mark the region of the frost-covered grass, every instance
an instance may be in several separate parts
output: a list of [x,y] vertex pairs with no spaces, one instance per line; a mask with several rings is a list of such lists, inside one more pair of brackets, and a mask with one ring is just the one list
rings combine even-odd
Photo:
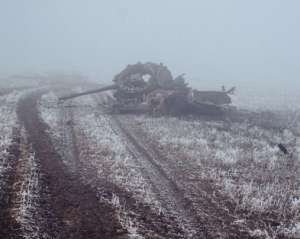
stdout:
[[108,203],[110,203],[114,206],[113,207],[117,209],[118,216],[118,220],[119,220],[123,228],[126,228],[128,234],[128,238],[131,239],[144,239],[144,237],[138,233],[138,228],[135,224],[134,222],[128,214],[128,212],[126,209],[126,205],[122,205],[118,196],[114,194],[113,193],[112,200]]
[[[287,127],[276,130],[252,122],[225,122],[190,120],[182,120],[175,118],[153,118],[145,116],[130,117],[132,125],[145,131],[148,136],[156,142],[161,150],[166,153],[168,160],[178,165],[182,164],[187,165],[192,170],[194,179],[211,179],[221,191],[235,202],[237,212],[247,213],[247,217],[260,215],[269,217],[273,220],[281,224],[277,227],[267,231],[253,230],[253,235],[273,236],[281,232],[294,237],[299,232],[300,208],[300,195],[299,186],[300,164],[299,160],[300,146],[299,132],[300,130],[299,115],[296,111],[285,116],[287,120],[282,124]],[[97,175],[101,180],[111,182],[134,193],[142,201],[153,205],[156,201],[147,182],[143,177],[135,158],[131,154],[126,146],[126,140],[116,128],[110,116],[100,112],[91,96],[74,99],[72,105],[77,105],[74,109],[74,127],[76,135],[80,162],[97,171]],[[57,103],[57,97],[51,93],[44,96],[41,101],[41,115],[58,137],[61,126],[59,110],[52,103]],[[277,147],[277,143],[283,143],[292,154],[288,156],[281,153]],[[175,176],[180,181],[182,176],[179,171]],[[188,178],[190,172],[185,170],[184,174]],[[194,184],[191,180],[188,184]],[[160,207],[157,203],[156,208]]]
[[39,102],[39,110],[42,118],[45,122],[50,128],[52,133],[57,137],[59,137],[58,133],[61,126],[59,119],[59,118],[58,98],[51,90],[48,94],[44,94]]
[[[54,146],[56,149],[62,156],[65,155],[66,147],[66,143],[63,138],[65,133],[64,129],[64,125],[66,120],[66,114],[63,110],[63,105],[60,105],[58,100],[58,96],[53,92],[55,91],[49,91],[49,93],[42,95],[42,96],[38,103],[38,111],[39,109],[40,116],[45,123],[46,123],[48,127],[47,131],[50,135]],[[63,161],[66,163],[66,160]]]
[[66,113],[71,105],[75,105],[74,110],[73,124],[76,134],[79,158],[83,163],[88,164],[97,170],[99,178],[116,184],[123,188],[134,190],[135,194],[140,196],[145,201],[153,203],[153,198],[143,177],[134,159],[126,147],[126,144],[120,133],[115,130],[110,116],[102,113],[97,108],[97,104],[91,96],[87,96],[75,99],[71,102],[66,103],[66,110],[62,104],[59,108],[57,104],[57,96],[52,92],[42,96],[39,105],[39,109],[42,119],[46,122],[49,127],[49,131],[53,137],[57,142],[61,142],[63,135],[63,127],[67,126],[62,124],[71,123],[66,122],[70,116]]
[[[156,140],[163,149],[163,151],[168,152],[168,158],[176,164],[179,156],[183,154],[185,155],[186,164],[196,167],[199,171],[199,177],[211,178],[217,184],[221,186],[222,190],[234,200],[237,206],[236,210],[246,210],[250,213],[259,213],[264,214],[269,213],[282,223],[282,228],[289,226],[291,230],[295,230],[297,223],[300,219],[300,206],[299,202],[300,192],[300,183],[299,179],[300,171],[300,161],[299,156],[300,138],[288,129],[281,131],[270,130],[244,123],[208,122],[194,120],[188,121],[180,120],[176,118],[154,118],[142,116],[136,116],[133,124],[139,126],[152,138]],[[277,143],[282,143],[287,146],[292,155],[288,156],[283,155],[277,148]]]
[[58,102],[58,98],[51,90],[48,94],[44,94],[41,98],[40,102],[39,103],[41,115],[44,121],[52,128],[57,128],[58,124],[58,105],[57,107]]
[[143,201],[151,204],[155,203],[154,196],[151,191],[140,170],[135,158],[131,154],[126,146],[126,141],[122,135],[115,128],[112,124],[112,120],[110,116],[101,112],[97,109],[95,101],[91,97],[86,97],[85,101],[77,101],[75,105],[86,105],[95,106],[92,108],[81,108],[77,110],[74,117],[77,131],[77,137],[80,142],[78,145],[80,149],[79,152],[81,153],[80,157],[89,162],[97,171],[99,177],[105,180],[113,183],[132,192]]
[[[36,209],[38,198],[38,189],[39,179],[36,160],[33,152],[28,148],[28,144],[24,127],[21,131],[21,135],[17,129],[21,128],[18,122],[16,111],[18,100],[27,92],[23,91],[12,91],[11,93],[0,97],[0,196],[3,192],[2,187],[6,187],[8,182],[7,179],[12,170],[12,166],[15,166],[15,175],[11,199],[11,217],[20,225],[21,233],[23,238],[41,238],[38,225],[35,220]],[[21,152],[19,158],[12,159],[9,154],[8,150],[12,143],[18,144],[12,140],[16,136],[21,139],[20,145],[22,145],[19,149]],[[16,166],[12,161],[18,160]]]
[[[0,161],[0,178],[2,178],[5,173],[10,167],[10,163],[8,160],[8,148],[12,142],[13,133],[13,129],[18,126],[17,125],[16,107],[19,97],[20,99],[21,93],[19,92],[14,91],[14,92],[4,96],[0,96],[0,156],[1,160]],[[0,180],[0,193],[3,186],[4,180]]]
[[49,238],[44,233],[40,232],[40,222],[38,218],[38,213],[37,209],[39,205],[40,183],[40,176],[39,169],[35,155],[28,142],[24,128],[23,128],[21,132],[20,152],[20,156],[16,171],[16,175],[18,175],[14,184],[14,192],[12,198],[12,204],[11,215],[20,226],[23,239],[24,238],[41,238],[43,234],[43,238]]
[[[98,187],[101,199],[113,205],[117,210],[120,222],[127,231],[129,238],[144,238],[139,235],[135,220],[130,217],[131,212],[126,205],[121,205],[117,194],[113,194],[113,197],[102,193],[102,185],[115,185],[127,191],[136,198],[135,199],[146,204],[151,204],[159,213],[161,209],[160,204],[155,200],[154,195],[142,175],[140,170],[131,154],[128,150],[125,142],[121,135],[114,129],[110,116],[100,113],[97,103],[91,96],[88,96],[68,101],[58,106],[56,94],[50,92],[42,97],[39,106],[40,114],[43,120],[48,124],[50,133],[58,151],[61,153],[63,160],[69,155],[66,151],[67,144],[75,143],[77,147],[75,153],[79,153],[72,160],[78,160],[77,167],[80,167],[80,172],[81,179],[86,183]],[[66,162],[66,167],[72,167],[72,163]],[[75,132],[75,141],[70,138]]]

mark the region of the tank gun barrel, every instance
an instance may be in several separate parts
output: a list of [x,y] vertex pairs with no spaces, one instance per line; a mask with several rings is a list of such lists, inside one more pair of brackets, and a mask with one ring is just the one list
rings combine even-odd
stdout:
[[97,93],[114,89],[118,88],[117,87],[116,85],[111,85],[109,86],[108,86],[96,89],[83,92],[79,93],[72,94],[65,96],[60,97],[59,100],[62,101],[74,98],[81,96]]

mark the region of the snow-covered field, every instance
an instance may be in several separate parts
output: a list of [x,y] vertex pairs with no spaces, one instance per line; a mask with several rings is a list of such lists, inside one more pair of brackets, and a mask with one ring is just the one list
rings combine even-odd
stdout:
[[[49,127],[48,131],[52,136],[53,141],[62,156],[66,157],[66,149],[61,148],[65,146],[67,134],[75,133],[76,141],[76,150],[78,154],[77,158],[80,165],[82,177],[88,184],[93,184],[93,180],[101,181],[101,184],[111,183],[122,189],[127,191],[136,198],[136,200],[152,207],[156,213],[160,213],[161,208],[160,204],[156,199],[149,184],[147,184],[135,159],[126,146],[126,142],[122,137],[121,133],[115,130],[112,124],[112,120],[110,116],[101,112],[97,106],[97,102],[91,97],[85,97],[82,99],[77,99],[60,106],[57,103],[57,97],[52,91],[42,97],[39,106],[41,116]],[[100,200],[106,201],[117,209],[119,221],[128,231],[130,238],[143,238],[137,231],[136,223],[128,214],[134,213],[127,210],[127,206],[122,204],[117,194],[113,194],[112,197],[104,197]],[[97,179],[89,177],[88,171],[95,171]],[[65,127],[69,128],[72,123],[73,132],[66,132]],[[72,112],[68,112],[69,106],[76,105]],[[99,194],[101,195],[101,185],[98,185],[100,190]]]
[[[242,122],[226,121],[211,121],[196,119],[180,119],[171,117],[129,116],[121,117],[129,128],[143,133],[157,148],[166,158],[168,162],[174,164],[175,171],[171,167],[167,169],[173,179],[189,193],[188,197],[195,193],[194,188],[197,182],[206,181],[213,182],[217,191],[223,194],[234,202],[236,214],[245,216],[245,220],[254,217],[260,217],[273,222],[277,225],[265,231],[253,227],[251,232],[252,236],[273,237],[283,233],[294,238],[299,234],[300,208],[300,183],[299,179],[300,171],[300,125],[297,104],[291,104],[292,110],[287,109],[283,110],[277,105],[266,107],[268,103],[264,97],[252,99],[244,96],[244,100],[236,104],[239,108],[254,109],[256,112],[273,109],[281,116],[273,120],[281,120],[279,129],[264,126],[257,121],[246,120]],[[40,104],[41,117],[49,126],[49,131],[58,147],[64,140],[64,126],[73,128],[76,140],[79,164],[87,169],[92,168],[96,173],[98,179],[103,182],[110,182],[132,193],[138,200],[150,205],[159,213],[161,206],[141,169],[139,164],[132,154],[122,133],[118,131],[112,117],[102,112],[97,105],[95,98],[91,96],[75,99],[63,106],[57,104],[57,96],[50,92],[42,97]],[[125,205],[121,205],[117,195],[113,195],[110,203],[119,209],[120,221],[134,235],[137,229],[126,213]],[[277,146],[280,142],[289,150],[289,155],[283,154]],[[246,222],[240,217],[236,222],[242,224]],[[269,115],[260,114],[269,118]],[[67,111],[63,113],[62,108]]]
[[[256,126],[252,126],[244,123],[207,122],[194,120],[190,121],[180,120],[176,118],[155,118],[144,116],[136,116],[133,123],[146,132],[150,137],[156,141],[164,152],[168,152],[167,156],[175,165],[181,154],[185,155],[186,164],[198,169],[199,178],[211,178],[228,195],[235,201],[237,206],[236,210],[247,210],[251,213],[273,213],[282,224],[277,228],[280,230],[288,228],[292,230],[299,226],[300,200],[300,162],[299,158],[300,138],[287,129],[282,132],[276,132]],[[279,142],[287,146],[292,155],[287,156],[280,152],[277,146]]]
[[[5,173],[10,167],[10,162],[8,159],[8,153],[9,155],[8,149],[12,141],[14,129],[18,127],[16,112],[16,105],[18,100],[22,94],[21,92],[14,91],[9,94],[4,96],[0,96],[0,159],[1,157],[0,164],[0,178],[2,178]],[[4,180],[0,180],[0,192],[4,182]]]
[[[135,161],[126,147],[125,141],[120,133],[113,129],[111,119],[109,115],[99,112],[95,100],[88,96],[83,99],[76,99],[71,104],[76,105],[77,109],[73,117],[77,140],[81,143],[78,143],[79,151],[79,159],[95,168],[99,177],[103,180],[112,182],[123,188],[134,189],[134,193],[144,200],[149,203],[153,203],[153,195],[151,196],[150,191],[146,189],[146,185]],[[57,98],[52,91],[42,97],[40,108],[41,116],[50,127],[49,132],[51,133],[58,143],[62,140],[60,110],[57,104]]]
[[[88,155],[80,155],[84,158],[89,161],[90,164],[97,169],[99,177],[114,183],[125,189],[134,190],[134,194],[147,203],[154,203],[155,201],[151,192],[146,183],[136,161],[131,154],[126,146],[126,142],[121,133],[114,129],[112,118],[108,115],[96,110],[97,110],[96,103],[91,97],[87,97],[84,101],[77,100],[76,105],[87,105],[92,106],[92,108],[83,110],[78,110],[74,116],[78,131],[77,134],[82,137],[82,141],[86,141],[78,145],[80,146],[86,144],[88,148],[80,150],[82,154],[86,153]],[[87,153],[86,150],[90,150]]]
[[21,233],[23,237],[27,239],[38,238],[42,237],[47,238],[46,234],[40,231],[40,225],[42,221],[38,214],[39,200],[41,187],[40,182],[40,176],[38,164],[33,150],[28,142],[28,139],[24,128],[22,128],[20,135],[20,158],[17,166],[16,173],[17,177],[14,183],[13,190],[11,215],[14,220],[21,225]]
[[[39,175],[37,163],[33,151],[30,147],[25,130],[23,125],[19,123],[16,110],[18,102],[24,95],[28,93],[26,90],[12,90],[12,91],[0,97],[0,192],[1,206],[5,205],[6,206],[10,205],[9,214],[14,221],[20,225],[19,232],[22,238],[41,238],[42,234],[39,230],[40,223],[37,218],[37,212],[39,188]],[[1,210],[8,210],[8,208],[1,208]],[[45,233],[43,238],[46,238]]]

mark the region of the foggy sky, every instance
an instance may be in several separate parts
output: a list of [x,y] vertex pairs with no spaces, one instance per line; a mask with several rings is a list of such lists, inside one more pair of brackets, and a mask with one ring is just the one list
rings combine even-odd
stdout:
[[130,63],[149,61],[166,63],[175,75],[183,72],[187,73],[188,78],[199,81],[208,80],[230,81],[241,80],[253,80],[260,81],[275,80],[281,82],[288,80],[299,85],[300,79],[300,26],[300,1],[294,0],[253,0],[249,1],[237,0],[125,0],[0,0],[0,73],[63,71],[68,72],[79,72],[95,76],[110,81],[112,77]]

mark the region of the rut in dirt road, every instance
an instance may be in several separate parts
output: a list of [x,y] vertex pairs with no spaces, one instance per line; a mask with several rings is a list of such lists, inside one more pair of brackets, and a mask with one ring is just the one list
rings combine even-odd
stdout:
[[[148,153],[145,147],[135,140],[131,134],[122,124],[116,115],[114,115],[110,117],[111,119],[111,126],[116,132],[116,134],[122,135],[125,140],[127,148],[135,159],[137,164],[141,169],[143,174],[154,190],[164,209],[167,214],[176,219],[176,220],[182,228],[185,233],[185,238],[208,238],[205,227],[198,221],[197,217],[190,208],[189,203],[182,195],[175,182],[171,180],[160,166],[155,163],[155,159]],[[99,100],[96,96],[94,101],[98,102],[100,114],[102,114],[103,110]]]
[[232,201],[218,191],[217,189],[211,181],[204,178],[197,178],[193,183],[193,187],[190,187],[190,176],[195,174],[197,170],[201,171],[196,164],[194,164],[186,160],[184,153],[182,155],[178,154],[172,154],[172,156],[168,156],[169,152],[161,147],[158,142],[154,141],[146,132],[142,130],[132,118],[118,116],[119,123],[131,141],[139,147],[142,147],[142,151],[146,152],[149,158],[153,163],[173,184],[175,188],[185,205],[185,209],[193,214],[199,226],[199,230],[203,231],[205,236],[202,238],[228,238],[232,239],[247,238],[252,238],[247,229],[244,225],[238,225],[236,222],[238,218],[234,211],[235,206]]
[[[77,163],[78,171],[83,182],[85,182],[98,190],[104,200],[112,203],[119,213],[119,219],[122,224],[128,231],[128,236],[131,238],[153,238],[165,238],[180,239],[184,238],[182,229],[175,220],[167,215],[158,212],[157,208],[153,208],[147,203],[136,196],[136,192],[128,185],[120,185],[116,182],[102,176],[98,171],[105,169],[109,172],[109,169],[102,163],[107,159],[100,153],[97,157],[98,163],[93,162],[97,150],[101,150],[101,143],[94,148],[95,146],[90,140],[93,136],[84,134],[85,128],[89,130],[96,126],[95,132],[100,136],[102,132],[97,131],[102,124],[98,125],[98,119],[94,118],[97,124],[92,126],[85,122],[83,129],[80,122],[82,115],[91,113],[89,110],[95,111],[95,108],[83,109],[79,106],[73,107],[78,102],[66,102],[59,107],[59,112],[60,123],[63,127],[62,132],[63,137],[60,141],[64,142],[68,141],[70,144],[77,145],[77,151],[80,156]],[[63,149],[59,146],[59,151],[69,156],[68,149]],[[69,164],[69,159],[64,163]],[[110,146],[114,148],[115,144]],[[108,126],[113,131],[115,130]],[[126,170],[130,170],[128,167]],[[134,179],[136,177],[132,175]]]
[[133,136],[122,124],[118,118],[114,116],[113,119],[115,128],[122,132],[125,136],[127,140],[127,146],[130,151],[137,160],[137,163],[140,165],[144,175],[147,176],[149,181],[153,186],[166,212],[176,217],[186,233],[186,238],[208,238],[208,236],[204,225],[199,222],[197,216],[193,211],[190,205],[188,200],[184,198],[180,190],[177,185],[173,180],[168,177],[163,168],[158,165],[153,157],[142,144],[139,143]]
[[28,133],[28,137],[36,156],[40,161],[40,169],[43,176],[44,187],[47,187],[49,194],[49,213],[54,215],[48,218],[48,225],[51,229],[52,234],[51,238],[111,238],[120,238],[118,231],[121,227],[115,215],[114,209],[110,206],[99,201],[94,190],[87,185],[84,185],[78,178],[76,174],[70,174],[64,165],[61,157],[56,151],[47,132],[47,125],[41,119],[37,107],[37,102],[44,92],[35,92],[24,97],[19,103],[17,111],[19,119],[24,125]]

